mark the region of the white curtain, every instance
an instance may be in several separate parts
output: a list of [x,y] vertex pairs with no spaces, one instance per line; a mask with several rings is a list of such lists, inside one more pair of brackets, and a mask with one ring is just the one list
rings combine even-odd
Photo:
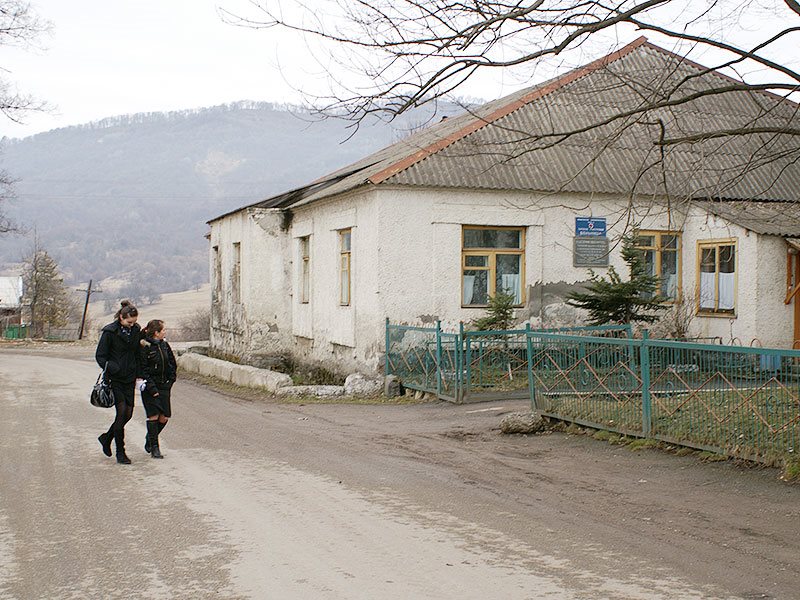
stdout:
[[719,303],[718,308],[721,309],[729,310],[734,308],[734,289],[735,273],[719,273]]
[[501,274],[501,284],[504,292],[513,291],[515,304],[520,304],[521,302],[520,275],[516,274]]
[[664,293],[667,298],[673,299],[677,298],[677,274],[671,274],[666,277],[666,282]]
[[700,272],[700,308],[714,309],[715,305],[714,301],[715,297],[715,273]]
[[475,276],[467,275],[463,275],[463,301],[464,305],[468,305],[472,303],[474,288]]

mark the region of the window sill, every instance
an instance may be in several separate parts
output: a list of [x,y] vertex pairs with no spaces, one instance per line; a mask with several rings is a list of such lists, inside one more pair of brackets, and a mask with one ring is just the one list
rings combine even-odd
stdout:
[[722,318],[729,319],[736,319],[738,315],[734,312],[719,312],[701,311],[697,311],[696,314],[697,317]]
[[[488,305],[461,305],[462,310],[463,309],[480,309],[484,310],[488,308],[490,306]],[[523,304],[513,305],[512,308],[517,309],[521,309],[525,307],[525,306],[524,302]]]

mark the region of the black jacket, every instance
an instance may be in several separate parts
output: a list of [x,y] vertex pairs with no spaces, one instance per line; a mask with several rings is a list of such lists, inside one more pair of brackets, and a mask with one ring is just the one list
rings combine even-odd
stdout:
[[142,338],[140,342],[140,362],[148,380],[148,387],[151,382],[159,386],[169,385],[175,381],[177,372],[177,365],[175,357],[169,344],[164,340],[158,340],[151,338]]
[[130,335],[126,337],[118,320],[103,327],[96,351],[96,361],[101,368],[105,367],[107,362],[106,377],[111,380],[126,383],[134,382],[137,377],[145,377],[139,358],[139,350],[141,335],[141,327],[135,323],[130,329]]

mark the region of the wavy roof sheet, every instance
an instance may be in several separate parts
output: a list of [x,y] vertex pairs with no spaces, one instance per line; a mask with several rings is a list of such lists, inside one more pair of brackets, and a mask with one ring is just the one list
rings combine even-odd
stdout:
[[[298,206],[363,186],[390,184],[394,185],[558,192],[575,192],[669,196],[676,199],[794,201],[800,196],[800,135],[757,133],[746,135],[707,137],[707,132],[738,128],[771,127],[800,130],[798,105],[769,93],[737,90],[694,98],[695,94],[739,83],[649,43],[642,37],[617,52],[547,82],[491,102],[469,112],[445,120],[312,183],[250,206],[271,207]],[[646,110],[651,97],[676,99],[670,107]],[[669,137],[690,138],[687,142],[665,145],[656,144],[662,131]]]

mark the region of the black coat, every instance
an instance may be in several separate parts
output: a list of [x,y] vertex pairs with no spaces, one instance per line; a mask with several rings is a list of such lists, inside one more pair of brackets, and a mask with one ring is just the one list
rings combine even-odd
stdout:
[[173,352],[169,344],[164,340],[158,340],[151,338],[142,338],[140,344],[140,362],[145,373],[148,383],[153,383],[160,387],[175,382],[177,371],[177,363]]
[[141,335],[141,328],[137,323],[131,327],[129,336],[124,335],[119,321],[115,321],[103,327],[96,351],[96,361],[101,368],[105,368],[107,362],[106,376],[109,380],[124,383],[129,383],[140,377],[145,377],[139,358],[139,350]]

